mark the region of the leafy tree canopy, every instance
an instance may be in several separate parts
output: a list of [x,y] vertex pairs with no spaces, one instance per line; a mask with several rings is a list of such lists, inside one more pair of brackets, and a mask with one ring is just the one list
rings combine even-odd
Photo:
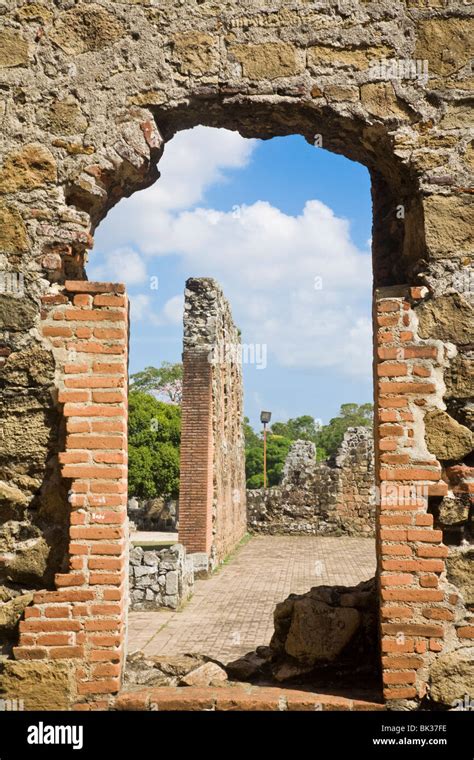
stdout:
[[182,399],[182,391],[183,369],[181,363],[175,363],[163,362],[159,368],[150,366],[139,372],[131,375],[132,389],[145,392],[153,395],[172,404],[180,404]]
[[341,406],[339,415],[331,419],[330,422],[322,427],[317,439],[317,445],[326,452],[326,458],[334,455],[342,442],[344,435],[348,428],[360,426],[372,427],[373,423],[373,408],[372,404],[368,403],[360,405],[353,403],[346,403]]
[[129,395],[129,493],[138,498],[146,499],[161,496],[177,497],[179,489],[179,454],[181,415],[180,406],[165,403],[144,392],[132,388]]
[[[349,427],[363,426],[372,427],[373,409],[372,404],[368,403],[360,405],[353,403],[348,403],[341,406],[339,415],[331,420],[327,425],[320,425],[311,415],[305,415],[282,422],[274,422],[267,436],[267,463],[268,485],[275,485],[280,481],[285,459],[293,441],[301,439],[314,441],[316,447],[317,461],[323,461],[335,454],[343,440],[344,434]],[[246,470],[247,488],[263,488],[263,437],[252,429],[249,420],[245,417]]]

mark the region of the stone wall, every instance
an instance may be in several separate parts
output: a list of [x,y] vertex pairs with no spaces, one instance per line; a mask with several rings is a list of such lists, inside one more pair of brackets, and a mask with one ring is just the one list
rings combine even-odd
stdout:
[[148,549],[137,546],[130,551],[129,562],[129,579],[130,609],[136,610],[157,609],[163,607],[177,609],[193,594],[194,582],[193,562],[191,558],[187,558],[185,548],[178,543],[170,547],[159,550]]
[[451,460],[468,456],[472,448],[472,437],[469,430],[440,408],[444,392],[443,369],[450,364],[450,351],[438,337],[441,330],[454,328],[452,324],[442,323],[432,330],[426,328],[432,317],[433,304],[427,288],[395,286],[376,290],[374,307],[377,315],[377,343],[376,376],[378,479],[380,575],[384,695],[388,700],[411,699],[425,696],[443,704],[452,704],[472,687],[472,671],[468,665],[474,632],[471,602],[464,586],[464,600],[461,590],[466,581],[466,556],[462,556],[458,572],[447,571],[449,548],[442,542],[450,537],[434,525],[434,518],[446,498],[453,504],[462,505],[469,488],[467,468],[462,469],[457,483],[451,475]]
[[187,280],[185,295],[183,358],[183,382],[181,448],[179,539],[190,552],[207,552],[211,567],[222,561],[242,538],[246,530],[245,471],[245,448],[243,430],[243,396],[240,334],[233,322],[230,308],[219,285],[210,278],[195,278]]
[[[124,658],[127,600],[126,568],[128,548],[127,497],[127,387],[128,305],[123,286],[82,281],[68,281],[43,298],[41,333],[51,344],[55,365],[58,369],[55,401],[62,410],[65,431],[64,450],[57,455],[63,485],[68,494],[63,520],[67,523],[69,536],[68,555],[62,571],[54,574],[53,589],[34,592],[19,624],[19,641],[12,651],[17,662],[9,666],[12,682],[22,678],[22,661],[43,660],[43,670],[58,660],[70,660],[73,673],[74,691],[67,696],[68,705],[74,700],[78,706],[88,700],[95,700],[98,706],[107,707],[109,695],[118,688]],[[0,675],[0,690],[9,688]],[[9,555],[3,558],[7,578]]]
[[333,461],[317,463],[315,445],[308,441],[297,441],[292,445],[285,462],[281,484],[267,489],[251,489],[247,491],[248,526],[251,530],[260,533],[373,536],[375,529],[373,430],[361,427],[349,429]]
[[[0,82],[2,89],[0,144],[0,267],[9,284],[0,291],[0,367],[2,432],[0,451],[0,553],[9,569],[0,583],[49,594],[68,561],[68,478],[62,476],[57,455],[63,451],[64,419],[56,399],[64,375],[52,341],[41,329],[42,298],[53,299],[66,278],[82,280],[94,230],[114,204],[158,179],[157,165],[164,145],[177,131],[200,124],[238,130],[244,136],[258,138],[295,134],[367,166],[372,180],[374,288],[405,284],[405,293],[395,314],[374,311],[374,326],[383,328],[375,348],[392,393],[380,392],[381,411],[376,420],[376,477],[380,488],[394,480],[414,488],[427,469],[444,483],[447,493],[432,493],[411,513],[380,510],[379,572],[396,574],[389,550],[425,560],[422,552],[449,549],[431,545],[444,537],[428,523],[440,513],[440,500],[451,496],[457,504],[472,495],[474,482],[466,431],[472,422],[473,269],[471,233],[474,213],[471,196],[473,160],[471,117],[473,20],[470,7],[461,0],[451,2],[328,0],[262,2],[226,0],[217,7],[208,2],[76,2],[5,0],[0,35]],[[425,586],[424,572],[409,589],[380,588],[385,603],[392,594],[401,604],[386,604],[382,643],[387,701],[422,699],[429,681],[428,669],[452,647],[450,621],[437,623],[434,641],[428,641],[425,629],[411,628],[405,652],[396,649],[402,618],[389,616],[400,609],[407,622],[430,614],[451,616],[452,608],[440,613],[445,591]],[[433,360],[432,378],[424,381],[425,361],[414,362],[410,381],[397,379],[398,357],[414,356],[412,347],[421,359]],[[66,656],[54,670],[66,690],[75,684],[75,662]],[[409,456],[418,455],[417,467],[382,460],[382,456]],[[413,440],[400,451],[398,435],[386,432],[393,414],[403,441]],[[430,416],[424,417],[422,402],[430,398]],[[402,414],[414,415],[412,434]],[[421,75],[413,75],[413,64],[422,63]],[[419,464],[437,457],[438,467]],[[25,550],[35,544],[37,561]],[[452,596],[463,597],[464,582]],[[117,689],[116,675],[108,686]]]
[[141,500],[134,498],[128,500],[128,513],[131,523],[130,527],[131,531],[135,530],[144,531],[171,532],[177,531],[178,527],[178,500],[169,498],[158,497],[153,499]]

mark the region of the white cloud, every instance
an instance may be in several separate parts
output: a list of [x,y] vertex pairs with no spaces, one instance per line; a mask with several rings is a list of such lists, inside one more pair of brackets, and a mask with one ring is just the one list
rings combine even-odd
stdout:
[[150,296],[144,294],[130,295],[130,305],[131,319],[138,321],[149,320],[152,313],[151,301]]
[[[206,189],[217,182],[225,181],[225,171],[230,168],[243,168],[249,161],[257,141],[246,141],[234,132],[199,127],[178,134],[167,146],[159,168],[163,176],[154,186],[120,203],[103,227],[101,248],[108,251],[105,258],[105,274],[114,273],[110,278],[138,284],[146,280],[146,264],[151,258],[173,254],[181,258],[182,269],[196,276],[213,276],[220,282],[231,304],[236,321],[242,329],[244,343],[267,343],[270,363],[303,368],[333,368],[337,373],[369,377],[371,372],[371,325],[370,320],[371,264],[369,252],[359,250],[352,241],[348,221],[335,215],[331,209],[318,200],[308,200],[301,214],[292,217],[264,200],[224,212],[196,206],[204,197]],[[150,314],[150,296],[142,295],[134,299],[135,318],[147,318],[155,324],[179,324],[182,318],[182,296],[169,298],[159,316]],[[126,242],[134,248],[122,248]]]
[[90,279],[98,281],[108,281],[123,282],[128,286],[140,284],[144,283],[147,279],[147,274],[146,265],[141,254],[129,247],[124,247],[115,249],[106,253],[101,263],[94,267],[94,255],[98,259],[97,253],[92,252],[91,259],[91,266],[88,272]]
[[165,321],[172,324],[182,324],[184,307],[184,295],[176,295],[168,300],[165,304],[162,311],[162,315]]
[[246,167],[258,141],[244,139],[236,132],[198,126],[193,129],[178,133],[166,146],[159,164],[160,178],[154,185],[123,200],[110,212],[106,223],[97,230],[97,241],[101,248],[106,250],[121,246],[125,243],[132,244],[145,253],[156,253],[160,250],[159,243],[172,219],[168,214],[184,209],[188,209],[201,201],[210,185],[226,181],[226,170]]
[[241,208],[239,214],[200,208],[179,213],[170,218],[166,233],[159,242],[159,252],[174,251],[183,258],[184,267],[198,275],[212,274],[222,285],[231,303],[235,317],[243,331],[245,342],[267,343],[269,352],[281,365],[300,367],[333,367],[347,374],[366,375],[370,373],[371,359],[371,332],[369,310],[371,284],[371,263],[369,254],[359,251],[351,240],[348,221],[338,217],[320,201],[310,200],[299,216],[291,216],[263,201]]

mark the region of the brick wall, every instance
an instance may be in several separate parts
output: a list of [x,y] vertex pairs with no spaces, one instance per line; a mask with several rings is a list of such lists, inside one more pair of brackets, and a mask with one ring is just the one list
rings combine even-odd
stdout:
[[106,707],[110,695],[119,689],[125,642],[128,562],[127,489],[127,366],[128,316],[127,299],[122,285],[67,280],[64,288],[43,297],[42,334],[52,345],[58,369],[58,403],[62,405],[66,428],[65,451],[59,455],[63,477],[69,484],[70,522],[69,571],[55,575],[56,590],[36,592],[20,626],[20,639],[13,652],[16,660],[75,660],[76,705],[79,709],[88,708],[91,701],[97,709]]
[[185,545],[188,552],[204,552],[210,555],[212,543],[213,456],[212,415],[212,382],[211,369],[206,352],[189,349],[183,352],[183,386],[180,454],[180,478],[179,541]]
[[179,515],[179,541],[185,545],[188,552],[206,552],[213,566],[223,559],[243,536],[246,529],[245,464],[243,429],[243,397],[241,364],[239,358],[240,336],[233,322],[229,306],[218,284],[213,280],[206,278],[192,278],[186,282],[184,321],[183,366],[184,373],[182,411],[180,490]]
[[452,652],[463,646],[474,629],[466,624],[467,614],[461,599],[446,578],[445,560],[449,550],[444,544],[442,531],[433,529],[432,503],[439,497],[448,493],[449,482],[438,460],[428,449],[425,440],[425,415],[442,405],[443,382],[442,371],[447,359],[443,344],[435,340],[421,340],[417,335],[417,319],[414,309],[423,297],[427,289],[394,287],[377,290],[375,300],[376,334],[376,469],[379,492],[378,548],[381,603],[381,638],[384,696],[387,701],[424,697],[430,676],[430,668],[439,653]]

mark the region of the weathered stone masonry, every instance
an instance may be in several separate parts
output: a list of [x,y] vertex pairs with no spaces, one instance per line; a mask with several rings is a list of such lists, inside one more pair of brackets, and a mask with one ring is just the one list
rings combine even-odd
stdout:
[[[466,609],[458,589],[447,580],[445,568],[448,548],[442,544],[443,532],[433,528],[433,503],[450,493],[452,497],[469,489],[469,483],[449,486],[449,471],[438,462],[444,457],[440,448],[450,440],[459,457],[471,453],[472,443],[470,432],[438,407],[443,390],[442,369],[449,360],[449,354],[442,342],[426,331],[426,310],[431,308],[426,287],[395,287],[378,289],[375,296],[377,356],[376,365],[377,438],[380,516],[378,522],[378,551],[380,558],[381,636],[384,694],[387,700],[411,699],[425,694],[429,683],[432,698],[437,702],[452,706],[455,699],[463,699],[462,690],[469,687],[472,677],[469,649],[474,633],[472,615]],[[433,437],[433,418],[445,417],[437,437]],[[449,670],[458,674],[450,683]]]
[[184,317],[182,422],[181,439],[179,539],[190,553],[206,553],[212,566],[223,560],[243,536],[246,530],[245,463],[243,428],[243,396],[239,333],[233,322],[230,308],[218,284],[213,280],[205,278],[192,278],[186,282]]
[[247,507],[249,528],[254,532],[275,534],[279,533],[300,534],[373,536],[375,529],[375,512],[373,434],[371,429],[361,427],[348,429],[335,457],[329,462],[316,462],[316,447],[311,441],[296,441],[292,446],[286,459],[280,485],[265,489],[251,489],[247,491]]
[[[245,136],[263,138],[298,133],[312,143],[319,134],[323,147],[365,164],[371,173],[374,222],[372,238],[375,288],[406,284],[406,295],[378,295],[377,301],[397,301],[399,311],[376,314],[378,349],[390,352],[376,360],[388,375],[380,377],[380,414],[376,423],[376,476],[382,485],[431,483],[431,496],[413,510],[380,507],[378,519],[384,679],[389,703],[422,698],[427,688],[436,691],[432,674],[459,671],[455,648],[472,637],[472,623],[460,624],[469,587],[459,569],[447,573],[458,589],[449,593],[440,563],[454,532],[448,513],[463,515],[472,491],[472,458],[466,453],[467,429],[472,422],[472,189],[473,148],[471,122],[473,18],[471,8],[460,0],[444,4],[417,0],[389,2],[262,2],[226,0],[217,7],[206,2],[119,3],[111,1],[64,3],[5,0],[0,33],[1,120],[0,215],[0,268],[24,275],[24,296],[0,293],[2,439],[0,449],[0,520],[1,584],[7,588],[54,592],[54,576],[67,571],[69,482],[60,475],[57,454],[64,451],[62,414],[49,389],[62,387],[63,371],[53,345],[41,333],[41,297],[54,296],[65,279],[81,280],[94,229],[114,203],[158,179],[157,164],[165,144],[177,131],[200,124],[235,129]],[[7,660],[0,683],[9,688],[5,672],[22,668],[32,685],[31,664],[43,669],[75,701],[69,669],[92,667],[86,658],[55,660]],[[372,64],[386,60],[409,62],[428,61],[427,79],[412,78],[407,67],[395,78]],[[35,704],[53,704],[53,694],[42,679]],[[436,357],[410,356],[411,348],[436,349]],[[466,666],[462,665],[464,693],[473,693]],[[407,374],[391,375],[390,363],[405,365]],[[116,690],[118,675],[102,688]],[[80,626],[95,622],[79,615]]]
[[[127,581],[128,530],[127,513],[127,371],[128,307],[123,285],[67,281],[65,287],[43,297],[42,334],[50,342],[59,372],[57,401],[62,407],[66,425],[65,451],[59,454],[62,478],[69,484],[69,564],[64,573],[56,573],[54,580],[55,590],[36,592],[20,626],[19,642],[13,651],[16,661],[36,660],[35,674],[41,680],[43,670],[48,691],[48,669],[45,660],[70,660],[70,692],[63,700],[62,707],[75,700],[78,709],[85,700],[95,700],[97,707],[107,707],[108,695],[118,690],[124,656],[126,615],[128,600]],[[21,663],[7,668],[4,688],[14,693],[17,677],[21,678]]]
[[166,607],[177,609],[192,595],[194,586],[194,564],[192,558],[187,556],[184,547],[180,544],[176,544],[170,547],[159,550],[138,546],[130,549],[129,579],[130,609],[139,610]]

